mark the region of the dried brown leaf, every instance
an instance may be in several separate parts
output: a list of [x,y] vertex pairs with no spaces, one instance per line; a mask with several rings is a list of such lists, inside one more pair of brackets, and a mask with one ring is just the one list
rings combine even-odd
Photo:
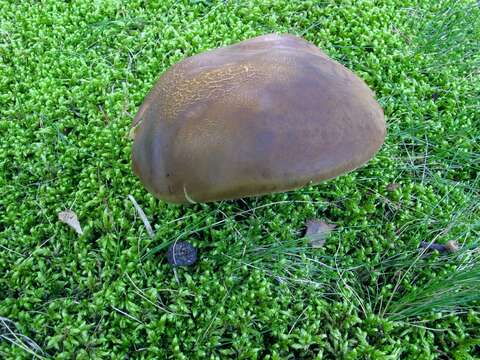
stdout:
[[398,183],[392,183],[388,185],[387,186],[387,191],[392,192],[400,188],[400,184]]
[[77,232],[78,235],[82,235],[83,231],[79,222],[76,214],[71,210],[67,209],[67,210],[60,212],[58,215],[59,220],[64,223],[68,225]]
[[312,247],[317,248],[323,247],[326,239],[331,232],[336,228],[336,224],[331,224],[321,220],[315,219],[311,219],[306,222],[306,228],[305,237],[307,237]]

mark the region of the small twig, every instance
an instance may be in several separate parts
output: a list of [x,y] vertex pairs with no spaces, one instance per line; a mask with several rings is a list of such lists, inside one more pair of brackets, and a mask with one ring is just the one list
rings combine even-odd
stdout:
[[149,236],[153,238],[155,235],[153,230],[144,212],[138,204],[132,195],[128,195],[129,200],[131,201],[135,208],[138,214],[142,220],[146,229],[146,230],[149,235]]
[[292,325],[288,333],[288,335],[290,335],[298,322],[300,319],[304,314],[308,308],[308,306],[306,306],[301,313],[296,319]]
[[25,255],[20,253],[16,251],[6,247],[0,244],[0,248],[2,248],[7,251],[11,252],[22,257],[25,257]]
[[143,322],[131,315],[115,307],[116,306],[111,305],[111,306],[114,310],[130,319],[138,322],[142,324],[143,324]]
[[178,283],[176,284],[180,284],[180,283],[178,275],[177,270],[174,266],[173,270],[176,282]]
[[[16,333],[10,328],[9,323],[14,327],[15,326],[14,322],[9,319],[0,316],[0,322],[2,326],[7,332],[3,334],[0,334],[0,338],[2,338],[19,347],[30,354],[35,358],[37,357],[43,359],[45,358],[37,352],[43,353],[43,351],[37,343],[31,339],[24,335]],[[21,338],[25,339],[28,343],[23,342]],[[32,349],[28,347],[29,344],[32,348]],[[11,337],[7,335],[13,336]]]

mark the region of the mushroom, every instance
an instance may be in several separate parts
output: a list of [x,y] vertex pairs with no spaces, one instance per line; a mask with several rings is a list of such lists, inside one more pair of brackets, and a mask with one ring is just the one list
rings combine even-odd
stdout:
[[297,189],[308,184],[315,184],[356,169],[374,156],[384,142],[386,129],[383,111],[366,83],[339,63],[331,59],[314,45],[297,36],[269,34],[199,54],[180,61],[163,74],[145,99],[133,121],[134,141],[132,152],[132,168],[146,189],[159,198],[172,203],[208,202],[254,196]]

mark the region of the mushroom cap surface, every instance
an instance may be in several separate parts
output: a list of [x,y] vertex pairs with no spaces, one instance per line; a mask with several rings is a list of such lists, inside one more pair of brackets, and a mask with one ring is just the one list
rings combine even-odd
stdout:
[[297,36],[269,34],[199,54],[185,59],[174,65],[161,76],[142,104],[133,122],[135,128],[132,161],[133,170],[147,189],[157,197],[171,203],[207,202],[253,196],[296,189],[310,183],[315,184],[353,170],[372,158],[384,142],[386,129],[383,111],[366,83],[339,63],[331,59],[314,45]]

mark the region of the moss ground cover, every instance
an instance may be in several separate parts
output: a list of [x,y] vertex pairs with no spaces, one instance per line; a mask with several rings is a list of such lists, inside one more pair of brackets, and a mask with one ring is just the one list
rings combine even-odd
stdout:
[[[480,12],[476,1],[372,1],[170,1],[0,1],[0,358],[179,358],[298,358],[395,359],[478,358],[480,337],[478,240],[480,232],[480,80]],[[147,194],[130,170],[129,124],[143,98],[161,72],[185,56],[269,32],[288,32],[304,36],[361,76],[375,91],[388,119],[389,131],[386,143],[377,157],[360,170],[324,184],[266,197],[187,207],[168,205]],[[166,247],[175,240],[188,240],[200,249],[197,266],[177,270],[178,283],[165,255]],[[338,225],[322,248],[312,249],[299,232],[306,220],[316,217]],[[419,256],[418,247],[421,241],[444,243],[449,240],[457,240],[462,247],[457,253]],[[56,214],[68,208],[76,213],[85,233],[81,237],[59,221]],[[149,236],[128,195],[141,205],[156,234]]]

